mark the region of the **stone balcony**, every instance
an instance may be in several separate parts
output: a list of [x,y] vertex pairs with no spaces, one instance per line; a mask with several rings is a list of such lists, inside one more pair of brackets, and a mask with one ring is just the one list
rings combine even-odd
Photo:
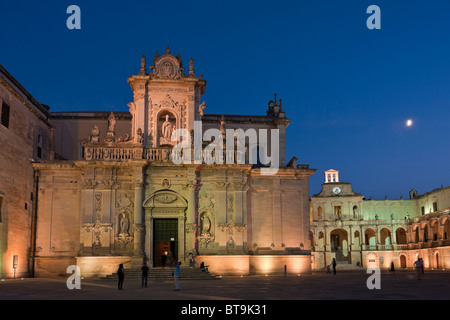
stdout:
[[[121,146],[113,145],[89,145],[87,144],[83,146],[83,160],[107,161],[130,160],[148,160],[154,162],[165,162],[169,163],[173,162],[172,157],[172,152],[173,148],[169,147],[146,147],[138,145]],[[194,159],[202,159],[202,163],[218,163],[214,154],[200,154],[205,150],[194,150],[193,148],[191,155],[191,161],[194,162]],[[245,157],[245,163],[248,163],[248,157],[235,150],[225,150],[223,153],[223,163],[235,163],[238,156],[242,158]],[[176,160],[182,161],[182,155],[178,154]]]

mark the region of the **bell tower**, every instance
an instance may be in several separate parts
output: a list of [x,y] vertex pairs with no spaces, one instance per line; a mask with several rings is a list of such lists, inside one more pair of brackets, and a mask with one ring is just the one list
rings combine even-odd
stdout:
[[162,56],[157,52],[147,73],[146,58],[142,56],[139,74],[130,76],[127,80],[134,94],[134,101],[128,104],[132,119],[132,130],[133,142],[142,144],[148,147],[157,147],[170,146],[174,144],[171,140],[171,132],[182,127],[190,132],[194,129],[194,121],[200,120],[203,113],[204,105],[201,101],[201,95],[205,93],[206,81],[194,74],[194,61],[190,57],[188,74],[184,73],[184,69],[180,55],[173,56],[168,46]]

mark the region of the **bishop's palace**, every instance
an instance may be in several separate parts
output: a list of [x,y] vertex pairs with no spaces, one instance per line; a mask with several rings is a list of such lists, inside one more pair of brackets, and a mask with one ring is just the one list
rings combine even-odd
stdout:
[[[0,235],[0,278],[17,277],[52,277],[65,276],[69,265],[78,265],[84,277],[98,277],[113,273],[121,263],[128,269],[139,269],[145,261],[152,268],[161,267],[161,257],[167,253],[187,267],[190,252],[198,265],[203,261],[212,273],[222,275],[275,274],[284,272],[285,265],[289,273],[301,273],[324,269],[335,258],[340,268],[354,269],[372,267],[403,269],[411,268],[418,257],[423,258],[426,269],[450,269],[450,187],[441,187],[422,195],[411,189],[409,199],[385,200],[368,199],[353,190],[351,184],[339,181],[339,172],[331,169],[325,172],[321,193],[309,196],[309,178],[316,170],[285,158],[285,142],[289,121],[278,98],[270,101],[265,115],[236,115],[208,114],[202,97],[207,82],[195,73],[193,59],[189,60],[188,71],[184,69],[181,57],[172,55],[168,47],[163,55],[156,54],[149,69],[143,56],[139,72],[127,79],[134,96],[127,112],[51,112],[49,107],[40,103],[6,70],[0,66]],[[257,133],[276,130],[279,169],[272,174],[262,174],[266,164],[247,161],[263,149],[267,152],[274,145],[269,138],[266,145],[245,145],[243,163],[174,163],[172,155],[175,146],[169,135],[177,128],[192,132],[200,120],[203,132],[212,129],[223,133],[225,129],[252,129]]]

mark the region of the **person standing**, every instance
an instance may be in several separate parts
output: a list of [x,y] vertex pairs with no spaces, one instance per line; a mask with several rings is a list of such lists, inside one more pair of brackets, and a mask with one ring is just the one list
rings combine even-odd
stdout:
[[332,263],[333,270],[333,274],[336,275],[336,266],[337,264],[335,258],[333,258]]
[[420,266],[420,271],[423,276],[424,273],[424,263],[423,258],[419,258]]
[[180,289],[179,280],[180,268],[181,262],[178,262],[175,267],[174,270],[174,274],[173,272],[174,277],[175,287],[175,291],[179,291]]
[[421,276],[421,265],[420,258],[418,258],[418,260],[414,262],[414,266],[416,270],[417,281],[421,279],[420,274]]
[[164,252],[161,256],[161,262],[163,269],[165,266],[165,264],[167,256],[167,252]]
[[145,262],[142,268],[141,267],[142,273],[142,287],[147,287],[148,275],[149,268],[148,267]]
[[193,255],[190,251],[189,256],[189,267],[192,268],[194,267],[194,260]]
[[120,264],[118,270],[117,269],[118,279],[118,288],[119,290],[123,290],[123,286],[124,278],[125,274],[123,264]]
[[168,267],[172,267],[172,262],[173,264],[172,259],[172,254],[170,250],[167,254],[167,263]]

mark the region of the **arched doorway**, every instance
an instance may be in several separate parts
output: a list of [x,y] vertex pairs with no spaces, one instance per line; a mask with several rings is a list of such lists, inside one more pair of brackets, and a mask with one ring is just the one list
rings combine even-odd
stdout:
[[438,232],[439,234],[438,227],[438,223],[439,222],[435,221],[432,227],[433,232],[433,236],[432,241],[437,241],[438,239]]
[[429,235],[428,226],[426,223],[423,229],[424,230],[423,233],[423,241],[424,243],[428,242],[429,238]]
[[369,228],[365,230],[365,242],[366,246],[370,246],[368,247],[376,251],[376,235],[374,230],[370,228]]
[[405,255],[400,255],[400,268],[404,269],[407,268],[406,257]]
[[151,266],[156,267],[161,265],[161,255],[171,252],[172,261],[178,260],[183,262],[185,254],[185,212],[187,208],[187,203],[186,199],[172,190],[164,189],[155,192],[151,195],[142,203],[145,210],[145,253],[150,262]]
[[416,244],[419,243],[419,228],[417,225],[414,230],[415,237],[415,241],[414,241]]
[[381,244],[387,246],[391,246],[392,244],[391,237],[391,233],[389,229],[387,228],[383,228],[382,230],[381,228],[380,234],[381,240]]
[[335,252],[335,257],[337,262],[349,262],[350,259],[349,255],[348,238],[348,234],[346,230],[342,229],[334,229],[330,234],[330,246],[331,252]]
[[397,244],[407,244],[407,239],[406,230],[403,228],[400,227],[396,229],[396,238]]

